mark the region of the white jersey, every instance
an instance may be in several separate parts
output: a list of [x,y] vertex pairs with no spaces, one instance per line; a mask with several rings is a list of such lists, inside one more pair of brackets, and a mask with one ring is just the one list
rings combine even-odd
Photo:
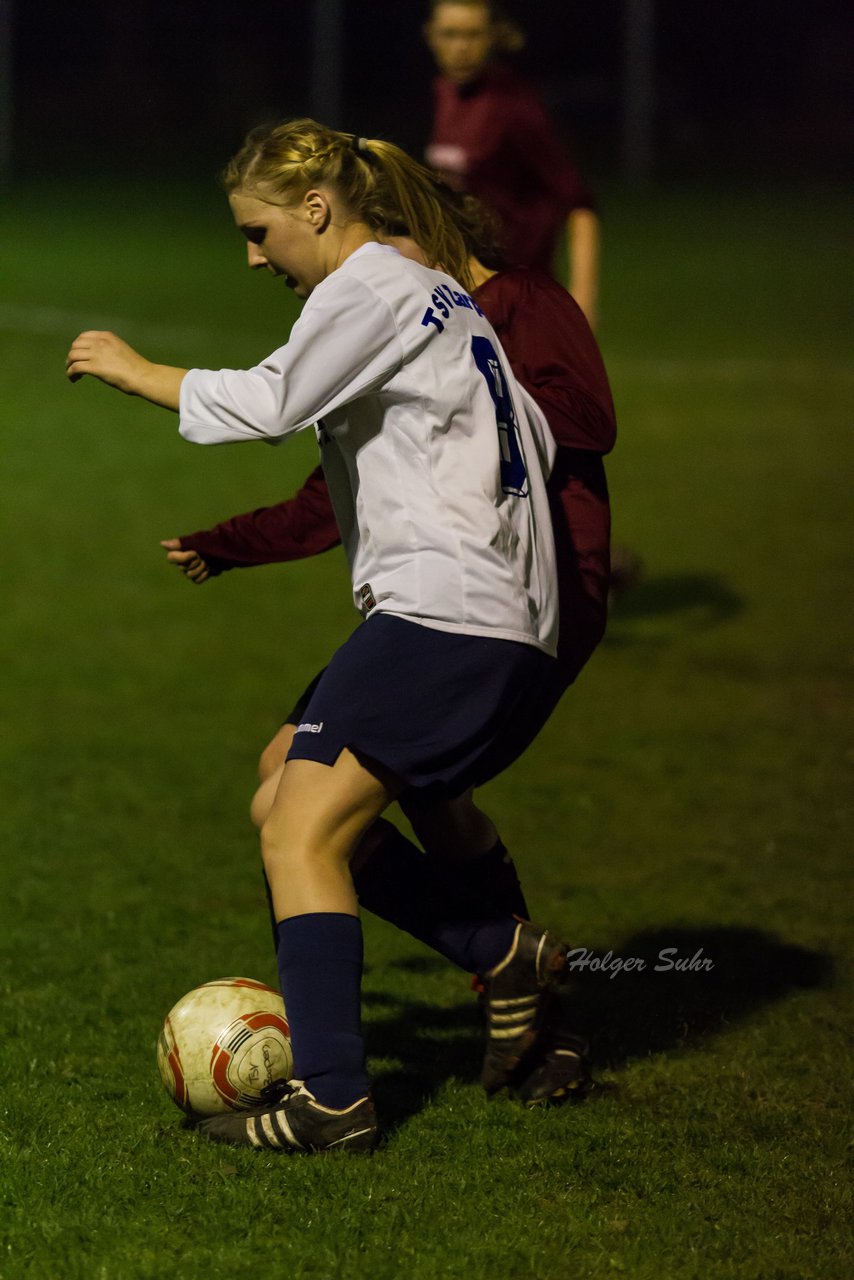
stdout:
[[365,615],[378,610],[442,630],[516,640],[555,654],[557,634],[557,594],[553,539],[545,485],[555,446],[537,405],[516,384],[495,334],[474,301],[449,277],[407,260],[390,247],[369,242],[313,290],[286,344],[253,370],[188,371],[180,391],[180,433],[190,441],[209,444],[255,439],[277,440],[315,423],[326,477],[351,570],[356,607]]

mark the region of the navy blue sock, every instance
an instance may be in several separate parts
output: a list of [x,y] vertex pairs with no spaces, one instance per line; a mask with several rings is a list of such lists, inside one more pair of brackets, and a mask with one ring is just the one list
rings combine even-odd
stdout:
[[361,1032],[361,984],[363,949],[361,922],[355,917],[341,913],[308,913],[281,921],[277,926],[277,957],[280,982],[290,1028],[294,1058],[293,1077],[303,1081],[321,1104],[333,1108],[345,1108],[368,1093],[364,1043]]
[[525,896],[514,863],[500,838],[495,846],[485,853],[471,857],[453,870],[469,892],[483,899],[487,899],[508,914],[516,916],[523,920],[530,920],[530,914]]
[[466,971],[484,974],[504,957],[512,944],[516,923],[512,913],[469,889],[455,876],[439,867],[387,822],[382,822],[383,840],[353,877],[360,903],[370,911],[414,936]]

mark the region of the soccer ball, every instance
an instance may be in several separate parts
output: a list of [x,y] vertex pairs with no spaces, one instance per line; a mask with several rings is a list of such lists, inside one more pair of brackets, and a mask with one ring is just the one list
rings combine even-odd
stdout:
[[291,1078],[292,1058],[288,1024],[281,994],[264,983],[241,977],[229,977],[207,983],[194,989],[177,1002],[166,1017],[157,1045],[157,1063],[166,1092],[188,1116],[207,1116],[254,1107],[263,1102],[261,1090],[273,1081]]

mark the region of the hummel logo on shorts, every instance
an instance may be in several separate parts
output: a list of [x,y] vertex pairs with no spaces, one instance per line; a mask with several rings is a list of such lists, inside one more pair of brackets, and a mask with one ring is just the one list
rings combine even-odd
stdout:
[[316,723],[310,723],[306,722],[298,725],[295,731],[297,733],[303,732],[314,733],[320,733],[323,728],[323,721]]

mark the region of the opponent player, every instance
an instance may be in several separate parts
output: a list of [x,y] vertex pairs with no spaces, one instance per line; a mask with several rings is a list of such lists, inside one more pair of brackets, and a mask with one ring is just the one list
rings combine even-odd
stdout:
[[[547,414],[557,442],[557,457],[548,485],[557,554],[560,612],[558,656],[565,685],[571,683],[597,644],[604,629],[608,583],[609,510],[602,455],[611,449],[615,433],[613,406],[601,356],[583,315],[564,289],[542,273],[523,269],[495,272],[473,257],[469,265],[479,286],[473,294],[496,330],[514,373]],[[170,559],[195,583],[227,568],[303,558],[338,544],[339,534],[321,469],[316,470],[293,500],[233,518],[212,529],[163,542]],[[491,822],[466,795],[444,811],[441,828],[434,810],[426,827],[418,811],[410,815],[429,856],[452,869],[467,888],[525,918],[529,913],[514,867]],[[445,887],[430,883],[420,855],[389,826],[383,841],[353,874],[361,903],[433,945],[425,901],[437,902]],[[518,1096],[529,1102],[556,1100],[584,1087],[587,1079],[581,1042],[570,1010],[551,1030],[541,1061],[514,1084]],[[305,705],[301,698],[258,762],[261,784],[252,803],[252,819],[261,826],[276,792],[283,762]],[[485,239],[483,219],[472,217],[472,201],[467,201],[462,229],[470,248],[497,262],[495,246]],[[398,891],[402,875],[407,875],[418,893]],[[410,254],[418,248],[397,237],[394,242]],[[268,265],[250,247],[250,265]],[[460,208],[455,201],[446,212],[459,222]],[[417,898],[423,908],[413,915],[412,901]],[[398,857],[391,861],[389,841]]]
[[525,37],[492,0],[432,0],[425,36],[441,73],[434,83],[435,109],[427,160],[453,186],[476,196],[499,217],[506,260],[512,265],[534,266],[551,272],[560,238],[566,236],[570,290],[591,324],[595,326],[598,285],[599,226],[593,198],[573,166],[537,93],[498,58],[521,47]]
[[[406,209],[407,225],[422,245],[435,244],[429,177],[388,143],[365,142],[302,120],[251,136],[227,173],[234,220],[306,304],[288,343],[252,370],[186,370],[151,363],[110,333],[81,333],[68,352],[67,373],[73,381],[87,374],[180,413],[180,434],[199,443],[283,438],[316,422],[324,469],[353,575],[354,600],[367,620],[336,653],[316,686],[293,741],[261,843],[277,919],[279,976],[291,1023],[296,1077],[278,1103],[255,1114],[212,1118],[199,1127],[210,1137],[240,1144],[296,1151],[373,1147],[379,1132],[367,1081],[360,1024],[361,930],[348,860],[359,841],[391,801],[407,789],[452,797],[496,774],[536,736],[557,677],[554,551],[543,474],[546,469],[546,424],[503,366],[495,335],[475,304],[453,279],[409,261],[374,238],[377,231],[394,232],[387,210]],[[546,932],[484,909],[480,916],[448,913],[446,943],[459,962],[483,976],[488,1028],[484,1083],[501,1082],[537,1044],[548,991],[565,973],[566,947]]]
[[[434,84],[435,110],[431,141],[426,153],[430,164],[442,172],[449,183],[480,198],[499,218],[507,262],[552,270],[559,241],[565,237],[569,275],[567,285],[593,328],[597,327],[600,233],[594,198],[572,164],[537,93],[499,59],[522,48],[525,37],[494,0],[431,0],[430,17],[424,31],[441,73]],[[618,542],[611,550],[611,599],[632,590],[644,573],[643,560],[633,549]]]

